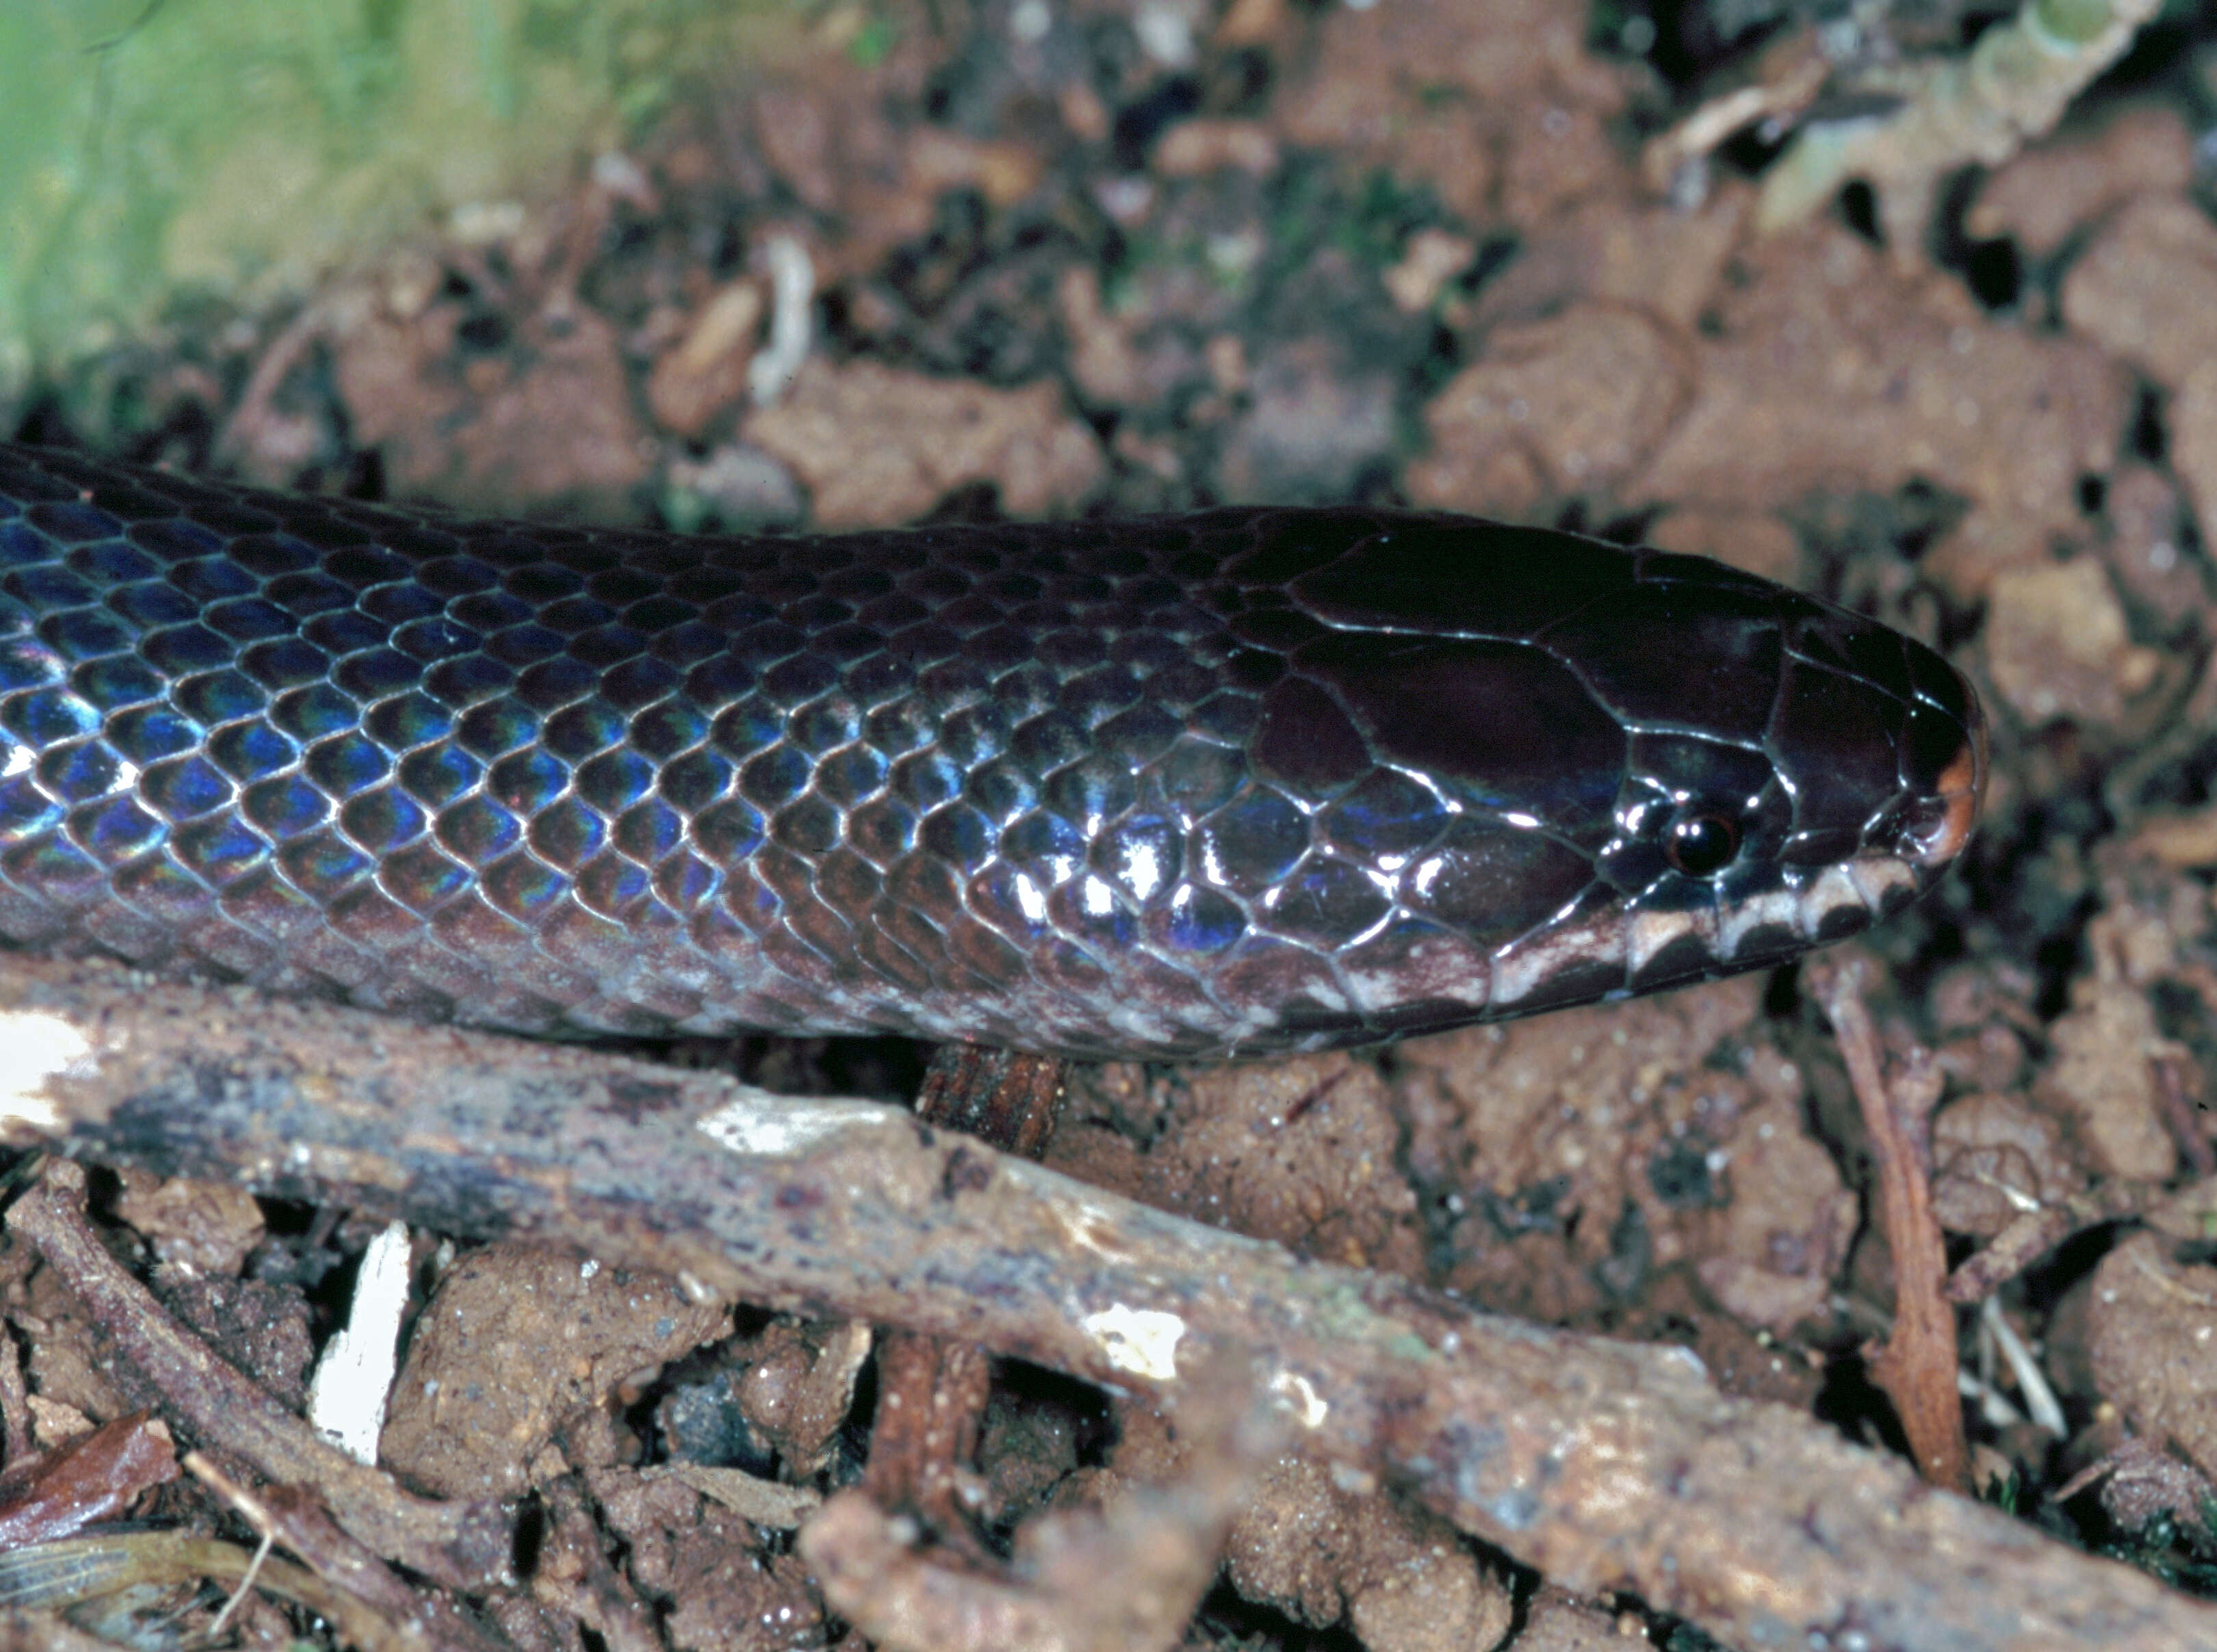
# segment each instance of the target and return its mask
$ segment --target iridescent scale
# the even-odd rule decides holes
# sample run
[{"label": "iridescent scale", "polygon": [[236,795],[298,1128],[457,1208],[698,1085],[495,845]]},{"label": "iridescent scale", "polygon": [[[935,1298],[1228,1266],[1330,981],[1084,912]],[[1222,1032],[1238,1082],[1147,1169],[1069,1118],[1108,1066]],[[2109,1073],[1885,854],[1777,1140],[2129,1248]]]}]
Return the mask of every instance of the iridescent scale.
[{"label": "iridescent scale", "polygon": [[[0,446],[0,934],[503,1026],[546,1032],[883,1029],[1091,1055],[1238,1052],[1358,1041],[1773,962],[1898,902],[1936,870],[1904,847],[1927,841],[1948,764],[1976,743],[1976,706],[1945,663],[1895,634],[1715,565],[1481,522],[1379,511],[1227,511],[1158,521],[953,528],[828,538],[713,539],[495,523],[233,488]],[[1727,792],[1749,840],[1724,873],[1688,879],[1652,853],[1658,806],[1709,786]],[[1658,715],[1658,681],[1682,692],[1694,657],[1708,680]]]}]

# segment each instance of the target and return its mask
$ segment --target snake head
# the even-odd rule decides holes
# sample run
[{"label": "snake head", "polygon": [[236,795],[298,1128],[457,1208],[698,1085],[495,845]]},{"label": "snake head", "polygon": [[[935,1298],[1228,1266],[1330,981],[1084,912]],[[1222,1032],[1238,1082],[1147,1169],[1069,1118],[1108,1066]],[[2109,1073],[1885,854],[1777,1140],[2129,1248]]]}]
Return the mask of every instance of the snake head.
[{"label": "snake head", "polygon": [[1271,568],[1301,619],[1255,626],[1281,644],[1286,669],[1267,688],[1248,757],[1255,774],[1316,798],[1317,866],[1333,855],[1360,866],[1392,908],[1335,958],[1337,976],[1368,1028],[1408,1032],[1631,995],[1778,964],[1889,916],[1931,885],[1971,841],[1987,767],[1983,718],[1971,685],[1930,647],[1877,623],[1707,559],[1437,518],[1405,520],[1313,566]]},{"label": "snake head", "polygon": [[[1643,558],[1633,593],[1584,614],[1541,640],[1603,662],[1584,669],[1598,694],[1633,730],[1614,815],[1617,830],[1596,857],[1622,938],[1625,983],[1609,996],[1763,966],[1856,933],[1900,909],[1933,885],[1970,842],[1982,805],[1987,768],[1985,722],[1970,683],[1932,648],[1872,620],[1697,558],[1654,554]],[[1613,681],[1599,627],[1611,613],[1644,642],[1640,681]],[[1674,709],[1658,692],[1666,681],[1683,692]]]}]

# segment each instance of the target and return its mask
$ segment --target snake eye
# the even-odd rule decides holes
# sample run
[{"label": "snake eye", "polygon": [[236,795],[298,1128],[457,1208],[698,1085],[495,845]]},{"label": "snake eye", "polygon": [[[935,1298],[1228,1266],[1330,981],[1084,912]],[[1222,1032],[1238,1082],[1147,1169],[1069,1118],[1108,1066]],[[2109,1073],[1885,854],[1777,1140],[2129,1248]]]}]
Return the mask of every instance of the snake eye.
[{"label": "snake eye", "polygon": [[1708,878],[1732,862],[1738,851],[1742,835],[1737,821],[1711,807],[1691,804],[1683,806],[1673,817],[1665,831],[1664,848],[1666,859],[1676,870],[1690,878]]}]

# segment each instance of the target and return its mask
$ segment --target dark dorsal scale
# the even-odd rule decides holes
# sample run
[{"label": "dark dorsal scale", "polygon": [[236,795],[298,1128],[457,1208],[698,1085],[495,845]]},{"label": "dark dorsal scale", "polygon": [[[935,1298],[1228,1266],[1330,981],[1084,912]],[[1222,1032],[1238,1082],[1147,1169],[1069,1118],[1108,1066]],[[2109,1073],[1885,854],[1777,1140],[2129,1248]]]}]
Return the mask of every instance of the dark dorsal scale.
[{"label": "dark dorsal scale", "polygon": [[880,1029],[1095,1057],[1237,1054],[1360,1042],[1760,967],[1862,927],[1928,887],[1970,836],[1984,775],[1981,720],[1964,680],[1914,639],[1714,563],[1469,519],[1368,509],[1224,510],[1173,519],[719,539],[510,523],[261,492],[20,447],[0,447],[0,935],[534,1032]]}]

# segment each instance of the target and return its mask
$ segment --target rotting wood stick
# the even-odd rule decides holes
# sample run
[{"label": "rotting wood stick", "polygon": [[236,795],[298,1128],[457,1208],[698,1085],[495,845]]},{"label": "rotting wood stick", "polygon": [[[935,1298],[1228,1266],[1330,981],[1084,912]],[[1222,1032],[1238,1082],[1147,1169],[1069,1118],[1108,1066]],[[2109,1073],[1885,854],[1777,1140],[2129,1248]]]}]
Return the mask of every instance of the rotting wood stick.
[{"label": "rotting wood stick", "polygon": [[15,961],[0,983],[0,1089],[17,1139],[42,1132],[81,1156],[352,1204],[442,1230],[566,1240],[608,1261],[658,1268],[738,1300],[955,1335],[1170,1404],[1215,1358],[1258,1354],[1310,1452],[1396,1483],[1462,1527],[1577,1591],[1629,1591],[1732,1643],[1868,1645],[1907,1652],[2064,1652],[2103,1644],[2160,1652],[2217,1645],[2217,1612],[2122,1566],[2070,1550],[2006,1516],[1924,1486],[1901,1464],[1851,1446],[1797,1410],[1720,1396],[1689,1353],[1551,1331],[1472,1312],[1436,1293],[1368,1273],[1300,1261],[1282,1249],[1151,1210],[871,1105],[778,1099],[718,1075],[216,990],[155,985],[104,965]]}]

